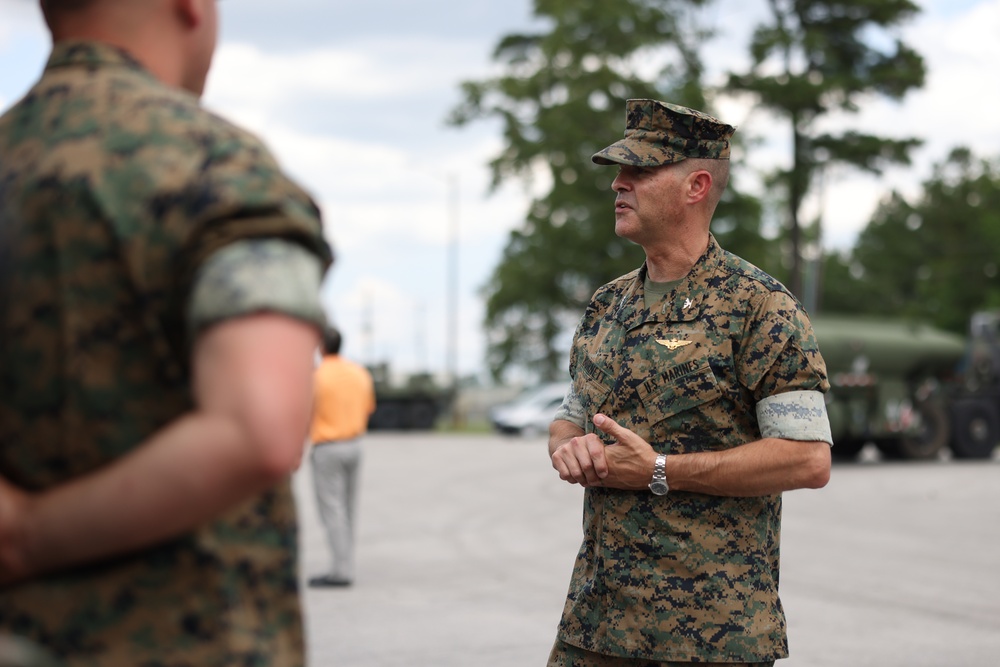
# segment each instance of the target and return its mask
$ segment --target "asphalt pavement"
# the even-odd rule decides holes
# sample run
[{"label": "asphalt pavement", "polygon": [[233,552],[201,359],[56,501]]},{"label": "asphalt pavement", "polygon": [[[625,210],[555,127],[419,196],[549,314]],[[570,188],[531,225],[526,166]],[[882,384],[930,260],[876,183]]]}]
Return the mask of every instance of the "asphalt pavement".
[{"label": "asphalt pavement", "polygon": [[[582,490],[561,481],[549,465],[544,438],[376,432],[365,438],[357,539],[357,581],[347,589],[303,589],[310,667],[526,667],[544,665],[555,634],[580,536]],[[835,464],[830,484],[822,490],[792,491],[784,495],[781,596],[788,619],[791,657],[776,664],[783,667],[990,667],[1000,664],[1000,456],[985,462],[890,463],[868,453],[859,463]],[[307,461],[294,478],[302,529],[302,578],[323,572],[328,562],[326,539],[318,520]]]}]

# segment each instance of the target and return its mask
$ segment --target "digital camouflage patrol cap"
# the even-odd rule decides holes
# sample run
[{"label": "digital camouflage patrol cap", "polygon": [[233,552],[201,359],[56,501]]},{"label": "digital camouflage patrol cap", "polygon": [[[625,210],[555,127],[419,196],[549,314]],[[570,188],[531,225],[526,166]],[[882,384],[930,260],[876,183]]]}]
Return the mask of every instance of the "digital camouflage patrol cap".
[{"label": "digital camouflage patrol cap", "polygon": [[736,128],[726,124],[711,116],[689,108],[653,100],[633,99],[627,101],[625,137],[597,153],[591,158],[595,163],[603,165],[620,164],[648,167],[670,164],[689,158],[728,159],[730,155],[730,139]]}]

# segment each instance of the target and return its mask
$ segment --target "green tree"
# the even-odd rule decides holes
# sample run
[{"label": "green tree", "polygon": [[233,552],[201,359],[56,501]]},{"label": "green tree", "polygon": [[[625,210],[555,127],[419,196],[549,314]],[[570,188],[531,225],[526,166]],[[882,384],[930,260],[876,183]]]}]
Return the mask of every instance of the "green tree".
[{"label": "green tree", "polygon": [[[698,24],[698,11],[708,0],[622,0],[614,3],[536,0],[533,13],[551,27],[547,32],[507,35],[498,44],[493,57],[505,70],[499,77],[462,84],[463,100],[449,120],[458,127],[478,119],[499,119],[506,146],[491,163],[494,186],[513,178],[551,180],[551,189],[532,203],[522,228],[512,231],[501,261],[485,288],[489,364],[496,377],[513,365],[534,370],[544,380],[560,375],[568,345],[560,337],[574,326],[596,286],[637,267],[642,261],[641,249],[614,235],[613,198],[609,189],[616,170],[591,164],[591,156],[623,133],[625,101],[630,98],[666,99],[701,109],[708,107],[701,83],[703,65],[696,49],[710,34]],[[760,214],[756,200],[732,192],[717,216],[721,243],[754,243],[753,224],[759,224]],[[734,225],[736,216],[748,223]]]},{"label": "green tree", "polygon": [[878,174],[887,164],[909,164],[909,151],[921,142],[915,139],[894,140],[848,130],[837,134],[818,131],[818,120],[837,111],[856,113],[860,102],[873,94],[899,100],[910,90],[924,85],[925,69],[922,57],[891,34],[894,29],[915,15],[919,8],[909,0],[768,0],[771,21],[756,28],[750,46],[752,65],[746,73],[730,73],[727,87],[732,91],[753,93],[763,107],[786,119],[791,127],[791,167],[778,173],[787,197],[787,231],[791,249],[790,290],[803,298],[803,226],[800,220],[803,201],[823,168],[836,162]]},{"label": "green tree", "polygon": [[828,275],[825,284],[836,292],[824,295],[829,308],[844,312],[876,313],[903,316],[931,322],[940,327],[960,333],[966,332],[970,315],[976,310],[1000,308],[1000,159],[976,159],[967,148],[953,150],[945,161],[936,165],[932,177],[923,184],[923,191],[917,203],[911,203],[894,191],[879,207],[868,226],[860,234],[849,259],[836,268],[841,276]]}]

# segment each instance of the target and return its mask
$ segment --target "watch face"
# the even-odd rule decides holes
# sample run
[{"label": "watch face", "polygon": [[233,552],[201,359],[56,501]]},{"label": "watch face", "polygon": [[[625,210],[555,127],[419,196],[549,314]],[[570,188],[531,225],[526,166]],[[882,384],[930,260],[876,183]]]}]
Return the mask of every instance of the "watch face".
[{"label": "watch face", "polygon": [[668,491],[668,487],[666,483],[659,481],[654,481],[649,484],[650,491],[656,495],[665,495]]}]

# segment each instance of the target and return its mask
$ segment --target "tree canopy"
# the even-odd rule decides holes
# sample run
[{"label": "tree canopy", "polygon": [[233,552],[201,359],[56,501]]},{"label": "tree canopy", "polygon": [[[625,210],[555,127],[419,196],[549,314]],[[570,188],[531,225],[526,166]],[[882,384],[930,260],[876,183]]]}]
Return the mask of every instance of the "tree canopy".
[{"label": "tree canopy", "polygon": [[957,333],[966,332],[970,315],[977,310],[1000,308],[1000,158],[977,158],[966,148],[957,148],[942,162],[936,165],[932,177],[922,184],[922,192],[912,203],[900,193],[892,192],[882,203],[846,258],[832,257],[827,263],[823,297],[825,311],[857,312],[906,317],[930,322]]},{"label": "tree canopy", "polygon": [[[778,171],[776,181],[783,184],[787,200],[787,228],[791,249],[791,272],[788,280],[791,291],[803,299],[803,226],[800,220],[802,205],[820,170],[836,162],[877,174],[889,164],[909,164],[909,152],[921,142],[915,138],[893,139],[866,134],[850,129],[837,133],[820,131],[818,121],[837,112],[857,113],[861,101],[876,95],[898,100],[911,90],[923,85],[926,70],[922,57],[893,34],[894,29],[917,14],[917,6],[909,0],[768,0],[771,22],[757,26],[750,44],[751,65],[746,73],[730,73],[728,87],[731,91],[752,93],[761,106],[786,119],[790,125],[791,159],[789,168]],[[821,238],[818,229],[810,237]]]}]

